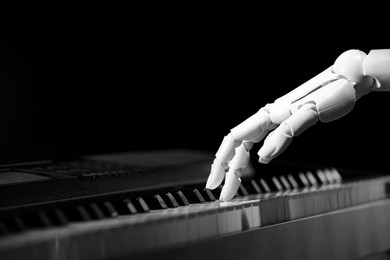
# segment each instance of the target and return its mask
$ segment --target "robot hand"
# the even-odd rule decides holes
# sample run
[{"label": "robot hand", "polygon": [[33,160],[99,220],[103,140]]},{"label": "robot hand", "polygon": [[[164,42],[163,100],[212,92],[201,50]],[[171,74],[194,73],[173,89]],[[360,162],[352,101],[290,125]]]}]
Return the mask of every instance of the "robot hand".
[{"label": "robot hand", "polygon": [[225,177],[225,183],[221,191],[220,200],[228,200],[234,197],[241,183],[240,178],[243,170],[248,164],[251,149],[254,143],[259,142],[266,137],[258,153],[260,163],[267,163],[282,153],[291,142],[293,137],[297,136],[319,121],[328,122],[338,119],[351,111],[356,101],[362,96],[372,91],[390,91],[390,49],[383,49],[379,50],[372,50],[368,55],[358,50],[349,50],[340,55],[332,66],[292,91],[262,108],[256,113],[234,128],[224,138],[217,152],[216,157],[211,167],[211,171],[206,184],[206,188],[214,189],[220,185]]}]

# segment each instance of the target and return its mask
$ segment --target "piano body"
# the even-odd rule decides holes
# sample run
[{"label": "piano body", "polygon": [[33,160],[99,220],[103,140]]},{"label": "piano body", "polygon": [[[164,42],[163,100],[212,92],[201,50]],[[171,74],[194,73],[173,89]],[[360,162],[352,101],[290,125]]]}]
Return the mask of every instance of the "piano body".
[{"label": "piano body", "polygon": [[279,161],[263,166],[264,173],[257,174],[251,164],[242,177],[242,184],[236,197],[230,202],[217,201],[221,189],[211,190],[204,189],[213,155],[206,152],[187,150],[166,150],[145,152],[88,156],[76,161],[46,162],[2,166],[0,170],[0,259],[165,259],[357,259],[390,249],[390,176],[344,169]]}]

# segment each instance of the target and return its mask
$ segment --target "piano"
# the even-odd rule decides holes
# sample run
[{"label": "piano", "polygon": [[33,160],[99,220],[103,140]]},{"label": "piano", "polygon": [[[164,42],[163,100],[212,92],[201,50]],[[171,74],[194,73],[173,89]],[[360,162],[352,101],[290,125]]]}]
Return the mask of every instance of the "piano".
[{"label": "piano", "polygon": [[70,161],[46,161],[22,164],[1,165],[0,170],[0,259],[59,259],[63,260],[90,259],[268,259],[357,259],[390,249],[390,175],[321,165],[315,165],[275,160],[272,164],[261,166],[261,172],[250,163],[243,175],[241,186],[234,200],[223,202],[218,200],[221,187],[214,190],[204,189],[214,155],[203,151],[174,149],[86,156]]}]

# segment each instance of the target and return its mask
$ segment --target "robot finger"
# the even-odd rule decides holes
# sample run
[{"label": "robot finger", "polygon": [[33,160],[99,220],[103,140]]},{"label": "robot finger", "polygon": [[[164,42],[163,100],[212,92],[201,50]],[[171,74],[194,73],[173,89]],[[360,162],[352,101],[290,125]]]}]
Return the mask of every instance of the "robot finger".
[{"label": "robot finger", "polygon": [[315,108],[315,103],[307,103],[303,105],[303,106],[287,119],[266,138],[263,145],[258,153],[260,163],[269,163],[273,159],[282,153],[290,144],[294,136],[298,136],[300,134],[308,128],[313,125],[319,121],[318,114]]}]

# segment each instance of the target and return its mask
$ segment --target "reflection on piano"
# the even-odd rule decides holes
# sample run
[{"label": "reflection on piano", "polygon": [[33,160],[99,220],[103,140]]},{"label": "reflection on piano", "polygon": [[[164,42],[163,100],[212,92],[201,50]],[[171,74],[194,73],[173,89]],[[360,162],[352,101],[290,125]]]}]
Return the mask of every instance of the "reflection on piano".
[{"label": "reflection on piano", "polygon": [[211,190],[204,189],[213,155],[197,151],[173,150],[122,154],[88,156],[77,161],[57,162],[39,162],[30,164],[8,165],[0,167],[0,259],[130,259],[151,259],[157,257],[161,259],[260,259],[353,259],[390,249],[390,209],[389,190],[390,176],[329,167],[322,167],[274,161],[272,165],[264,166],[264,172],[256,176],[253,167],[249,166],[243,176],[241,186],[237,195],[232,201],[222,202],[217,200],[221,189]]}]

